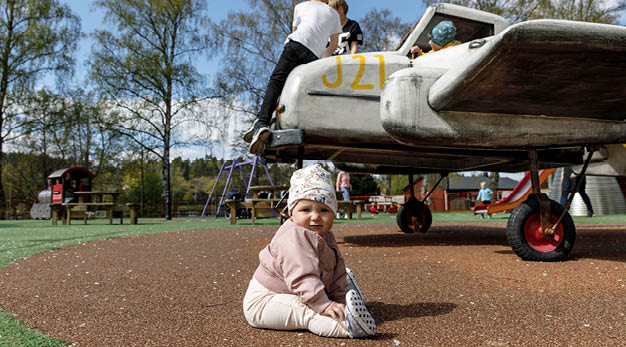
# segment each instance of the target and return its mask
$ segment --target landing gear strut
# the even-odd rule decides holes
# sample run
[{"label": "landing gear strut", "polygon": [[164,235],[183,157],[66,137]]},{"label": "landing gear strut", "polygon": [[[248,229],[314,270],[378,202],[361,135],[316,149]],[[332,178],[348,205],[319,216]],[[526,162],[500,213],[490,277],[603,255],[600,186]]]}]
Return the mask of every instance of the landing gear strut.
[{"label": "landing gear strut", "polygon": [[[527,200],[516,207],[512,212],[507,225],[507,239],[514,252],[524,260],[539,261],[560,261],[567,257],[574,245],[576,237],[575,225],[568,211],[574,194],[570,195],[565,207],[554,201],[549,199],[546,194],[541,193],[538,172],[538,158],[536,150],[530,150],[529,155],[532,191]],[[590,148],[588,156],[583,166],[581,176],[585,173],[595,148]]]},{"label": "landing gear strut", "polygon": [[430,209],[425,203],[426,200],[432,193],[446,175],[442,174],[439,180],[421,202],[415,198],[413,183],[413,176],[409,174],[409,181],[410,197],[408,201],[399,208],[396,218],[396,221],[402,232],[407,233],[413,233],[417,231],[423,233],[428,231],[432,223],[432,215]]}]

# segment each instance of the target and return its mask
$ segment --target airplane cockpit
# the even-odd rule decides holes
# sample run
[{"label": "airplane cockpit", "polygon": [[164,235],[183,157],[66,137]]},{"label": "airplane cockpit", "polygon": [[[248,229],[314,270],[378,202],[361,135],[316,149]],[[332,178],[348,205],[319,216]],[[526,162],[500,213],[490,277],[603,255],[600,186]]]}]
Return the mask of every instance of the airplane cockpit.
[{"label": "airplane cockpit", "polygon": [[438,24],[443,21],[451,21],[454,25],[456,29],[456,40],[465,43],[495,35],[503,31],[509,24],[504,18],[484,12],[480,13],[471,9],[445,4],[438,4],[425,12],[411,29],[402,39],[396,49],[397,52],[412,59],[410,52],[410,48],[417,45],[426,53],[431,50],[429,42],[432,29]]},{"label": "airplane cockpit", "polygon": [[[419,46],[424,53],[426,53],[431,50],[431,46],[429,45],[430,35],[432,28],[442,21],[452,21],[457,30],[456,40],[463,43],[495,35],[494,23],[487,23],[445,14],[437,13],[433,17],[428,23],[424,30],[416,39],[412,40],[412,46]],[[398,49],[403,45],[413,31],[412,29],[403,39],[398,47]],[[409,51],[408,55],[412,60],[418,56],[412,56]]]}]

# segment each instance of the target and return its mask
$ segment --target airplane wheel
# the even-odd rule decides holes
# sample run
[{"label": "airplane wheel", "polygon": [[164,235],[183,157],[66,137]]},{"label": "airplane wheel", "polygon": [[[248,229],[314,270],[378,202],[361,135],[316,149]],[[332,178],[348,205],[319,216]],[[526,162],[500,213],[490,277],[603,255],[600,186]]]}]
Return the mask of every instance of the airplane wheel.
[{"label": "airplane wheel", "polygon": [[399,209],[396,217],[398,225],[403,233],[413,233],[417,231],[422,232],[427,232],[432,223],[432,215],[430,209],[423,202],[413,199],[402,205]]},{"label": "airplane wheel", "polygon": [[[530,199],[520,204],[512,212],[507,225],[507,237],[509,244],[517,255],[524,260],[537,261],[561,261],[568,255],[573,248],[576,237],[575,226],[573,221],[569,213],[566,214],[557,228],[553,237],[543,237],[541,231],[541,220],[539,202],[535,199]],[[564,209],[560,204],[550,199],[551,222],[555,224]]]}]

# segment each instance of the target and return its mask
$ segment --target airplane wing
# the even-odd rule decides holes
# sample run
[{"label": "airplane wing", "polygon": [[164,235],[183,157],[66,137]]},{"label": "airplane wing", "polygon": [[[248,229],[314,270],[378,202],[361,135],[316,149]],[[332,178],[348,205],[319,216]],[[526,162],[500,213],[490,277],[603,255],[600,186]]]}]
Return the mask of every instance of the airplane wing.
[{"label": "airplane wing", "polygon": [[466,61],[447,72],[430,88],[428,98],[430,106],[437,111],[450,111],[588,118],[619,121],[626,119],[626,27],[611,25],[554,20],[534,20],[513,25],[488,41],[476,41],[469,45],[475,51]]}]

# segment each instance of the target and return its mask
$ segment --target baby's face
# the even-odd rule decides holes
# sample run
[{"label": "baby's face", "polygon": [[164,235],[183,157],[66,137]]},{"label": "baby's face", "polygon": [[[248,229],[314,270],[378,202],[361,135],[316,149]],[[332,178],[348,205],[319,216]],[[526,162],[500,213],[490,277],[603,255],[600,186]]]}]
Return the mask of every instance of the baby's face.
[{"label": "baby's face", "polygon": [[323,236],[324,235],[330,232],[333,225],[335,216],[332,210],[324,204],[310,200],[299,200],[293,208],[292,210],[291,217],[292,221],[297,225],[313,231]]}]

